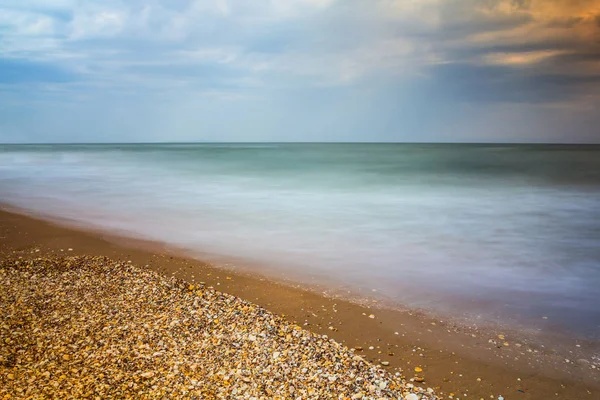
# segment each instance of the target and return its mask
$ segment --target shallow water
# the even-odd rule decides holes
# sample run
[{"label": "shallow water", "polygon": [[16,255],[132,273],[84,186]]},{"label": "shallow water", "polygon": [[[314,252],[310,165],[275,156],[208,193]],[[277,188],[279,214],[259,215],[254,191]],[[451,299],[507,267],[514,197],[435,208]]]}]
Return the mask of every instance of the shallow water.
[{"label": "shallow water", "polygon": [[248,265],[264,265],[270,274],[306,282],[319,281],[331,286],[349,288],[353,294],[375,296],[390,302],[491,321],[517,323],[536,329],[546,316],[554,327],[568,329],[572,334],[600,339],[600,146],[356,144],[139,144],[127,145],[0,145],[0,201],[51,216],[69,218],[85,223],[179,246],[193,251],[248,259]]}]

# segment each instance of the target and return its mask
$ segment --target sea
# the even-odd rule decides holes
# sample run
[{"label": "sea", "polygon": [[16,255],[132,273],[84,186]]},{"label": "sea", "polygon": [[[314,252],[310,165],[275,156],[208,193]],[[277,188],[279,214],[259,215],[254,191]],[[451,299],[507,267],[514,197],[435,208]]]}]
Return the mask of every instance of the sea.
[{"label": "sea", "polygon": [[140,239],[157,241],[221,265],[361,301],[375,301],[388,307],[413,308],[480,324],[499,323],[535,330],[556,329],[577,337],[600,339],[600,145],[390,144],[174,143],[170,144],[0,145],[0,202],[50,218],[62,219]]}]

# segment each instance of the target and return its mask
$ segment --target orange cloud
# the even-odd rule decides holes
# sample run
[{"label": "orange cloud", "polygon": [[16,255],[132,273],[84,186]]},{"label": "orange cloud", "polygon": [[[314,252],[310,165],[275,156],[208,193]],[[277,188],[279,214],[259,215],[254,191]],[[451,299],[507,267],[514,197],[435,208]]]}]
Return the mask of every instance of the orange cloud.
[{"label": "orange cloud", "polygon": [[491,53],[482,57],[483,61],[483,64],[492,65],[525,66],[538,63],[561,54],[565,54],[565,51],[557,50],[543,50],[539,51],[522,52],[510,53]]},{"label": "orange cloud", "polygon": [[553,41],[559,41],[582,45],[591,44],[591,41],[600,39],[600,25],[598,21],[600,14],[600,0],[534,0],[526,1],[503,0],[491,6],[480,7],[480,11],[485,14],[493,16],[509,16],[519,15],[528,17],[530,22],[511,29],[496,31],[490,31],[473,34],[469,41],[482,44],[491,43],[513,44],[518,43],[531,43]]}]

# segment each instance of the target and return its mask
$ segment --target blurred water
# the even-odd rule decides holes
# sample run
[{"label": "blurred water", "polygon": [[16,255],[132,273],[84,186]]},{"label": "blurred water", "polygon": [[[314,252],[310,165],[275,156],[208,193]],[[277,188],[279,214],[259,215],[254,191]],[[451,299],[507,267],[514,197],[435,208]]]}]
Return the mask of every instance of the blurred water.
[{"label": "blurred water", "polygon": [[49,215],[70,218],[104,228],[117,229],[142,238],[158,240],[199,252],[238,257],[266,266],[269,273],[306,282],[318,281],[334,287],[349,287],[354,293],[373,295],[401,304],[493,319],[540,320],[542,315],[580,335],[600,337],[600,146],[355,144],[138,144],[128,145],[0,145],[0,201]]}]

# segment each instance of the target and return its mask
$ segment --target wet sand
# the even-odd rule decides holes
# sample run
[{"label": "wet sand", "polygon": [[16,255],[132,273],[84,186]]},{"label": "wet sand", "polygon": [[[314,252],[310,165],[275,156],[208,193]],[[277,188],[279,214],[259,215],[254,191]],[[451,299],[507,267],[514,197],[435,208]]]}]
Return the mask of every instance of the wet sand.
[{"label": "wet sand", "polygon": [[[507,330],[497,331],[473,327],[461,327],[452,322],[430,317],[417,312],[390,310],[356,304],[339,299],[332,299],[302,288],[273,282],[259,275],[250,275],[215,267],[184,256],[179,252],[156,243],[143,242],[100,233],[68,228],[5,210],[0,212],[0,246],[4,257],[21,256],[25,259],[55,255],[103,256],[126,263],[147,267],[166,276],[172,276],[196,284],[202,282],[219,290],[252,302],[263,307],[288,321],[318,334],[324,334],[351,348],[361,348],[360,353],[364,358],[374,363],[389,362],[388,370],[414,376],[415,367],[423,368],[418,377],[424,378],[423,386],[435,389],[441,397],[449,398],[496,399],[501,395],[507,400],[564,398],[573,399],[595,399],[600,397],[600,362],[595,357],[594,344],[577,341],[562,344],[560,349],[526,341],[516,333]],[[572,354],[565,360],[565,354]]]}]

